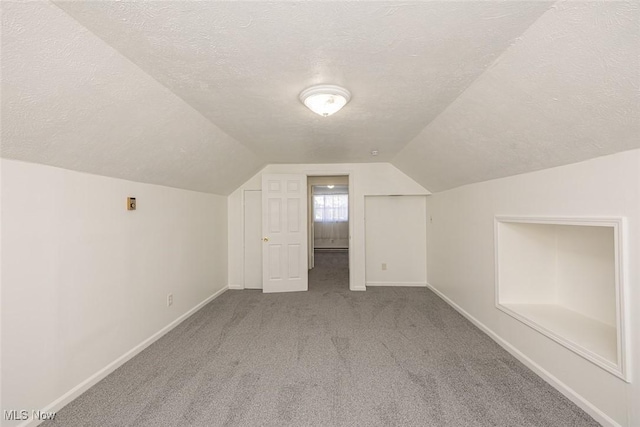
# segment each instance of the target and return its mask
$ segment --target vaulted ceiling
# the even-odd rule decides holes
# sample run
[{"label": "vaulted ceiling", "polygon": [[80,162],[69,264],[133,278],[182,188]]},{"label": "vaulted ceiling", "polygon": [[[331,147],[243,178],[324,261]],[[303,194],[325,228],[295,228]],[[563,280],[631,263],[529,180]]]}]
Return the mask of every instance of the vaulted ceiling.
[{"label": "vaulted ceiling", "polygon": [[[226,195],[267,163],[328,163],[389,161],[433,192],[465,184],[555,166],[640,147],[640,9],[638,1],[545,2],[541,1],[318,2],[162,1],[147,2],[40,1],[34,2],[2,2],[2,156],[109,176]],[[327,119],[311,113],[298,100],[299,92],[318,82],[346,86],[354,95],[349,105]]]}]

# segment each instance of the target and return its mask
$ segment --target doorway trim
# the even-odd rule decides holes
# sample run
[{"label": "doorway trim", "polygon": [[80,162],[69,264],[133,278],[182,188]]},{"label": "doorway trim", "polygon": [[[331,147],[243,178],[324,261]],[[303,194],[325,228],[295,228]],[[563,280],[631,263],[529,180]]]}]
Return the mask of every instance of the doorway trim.
[{"label": "doorway trim", "polygon": [[[349,203],[348,207],[349,219],[348,228],[349,232],[348,241],[349,282],[349,290],[354,291],[353,285],[355,284],[354,275],[354,251],[352,250],[353,244],[354,220],[354,204],[355,200],[354,187],[354,174],[350,171],[315,171],[311,172],[306,172],[307,179],[308,203],[311,203],[311,185],[308,178],[317,177],[342,177],[346,176],[348,179],[348,197]],[[313,244],[311,237],[312,209],[308,209],[307,231],[308,235],[307,254],[308,259],[312,258]]]}]

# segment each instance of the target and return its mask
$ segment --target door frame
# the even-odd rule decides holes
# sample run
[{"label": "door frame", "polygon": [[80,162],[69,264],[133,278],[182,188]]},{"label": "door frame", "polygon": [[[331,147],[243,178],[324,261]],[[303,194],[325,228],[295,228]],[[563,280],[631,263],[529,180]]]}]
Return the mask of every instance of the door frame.
[{"label": "door frame", "polygon": [[[349,280],[349,289],[353,291],[352,286],[355,283],[354,278],[354,253],[353,249],[354,215],[354,204],[355,200],[354,189],[354,174],[350,171],[314,171],[305,173],[307,177],[307,184],[308,204],[312,205],[312,199],[311,184],[308,182],[310,177],[339,177],[348,176],[348,202],[349,222],[348,227],[349,231],[348,244]],[[307,255],[309,262],[309,267],[312,266],[313,249],[312,230],[312,206],[309,206],[308,212],[307,229],[308,234]]]},{"label": "door frame", "polygon": [[[359,202],[364,203],[364,198],[356,199],[354,181],[355,174],[353,170],[349,169],[342,170],[341,169],[324,171],[320,170],[307,170],[300,173],[307,176],[307,187],[309,177],[337,176],[348,176],[349,193],[349,249],[348,253],[349,261],[349,289],[352,291],[366,291],[364,284],[360,287],[353,289],[356,283],[355,278],[358,267],[355,262],[356,254],[358,250],[362,250],[362,258],[364,258],[364,246],[360,249],[354,247],[354,231],[356,228],[356,223],[355,212]],[[246,261],[244,251],[244,245],[242,245],[242,251],[240,254],[240,259],[242,263],[241,276],[242,280],[236,285],[230,285],[230,289],[244,289],[244,264]],[[256,180],[251,183],[243,186],[243,190],[240,195],[242,213],[244,209],[244,191],[249,190],[261,190]],[[244,213],[241,216],[241,235],[244,243]],[[263,171],[254,176],[255,180],[260,179]],[[364,270],[362,272],[364,281]],[[307,244],[307,251],[310,251]],[[364,217],[359,220],[364,221]],[[281,173],[290,173],[284,171]],[[364,223],[362,227],[364,231]]]}]

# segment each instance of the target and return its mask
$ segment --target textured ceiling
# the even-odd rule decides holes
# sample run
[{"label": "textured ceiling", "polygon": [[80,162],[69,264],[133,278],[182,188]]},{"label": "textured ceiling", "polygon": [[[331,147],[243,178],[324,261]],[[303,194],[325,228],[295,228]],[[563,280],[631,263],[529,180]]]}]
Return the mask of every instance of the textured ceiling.
[{"label": "textured ceiling", "polygon": [[433,121],[391,162],[433,192],[462,185],[566,164],[640,147],[640,2],[558,2],[528,30],[517,44],[510,49],[439,116]]},{"label": "textured ceiling", "polygon": [[[546,3],[478,2],[432,2],[403,4],[395,2],[64,2],[55,3],[230,135],[243,143],[267,162],[318,163],[371,161],[371,149],[379,149],[378,161],[389,160],[465,89],[501,52],[548,8]],[[316,83],[342,84],[352,92],[353,98],[348,107],[332,118],[322,118],[302,107],[297,95],[305,88]]]},{"label": "textured ceiling", "polygon": [[[2,2],[2,156],[128,179],[222,194],[227,194],[266,163],[372,162],[371,149],[381,152],[375,161],[390,160],[431,191],[576,161],[637,147],[639,117],[638,94],[638,3],[633,1],[552,3],[536,1],[328,2],[234,2],[196,1],[110,2]],[[318,82],[344,85],[354,94],[350,104],[331,118],[322,118],[305,109],[297,99],[300,90]]]},{"label": "textured ceiling", "polygon": [[109,176],[200,191],[224,194],[231,191],[259,169],[262,163],[255,154],[226,134],[112,48],[96,37],[53,4],[45,2],[12,3],[2,2],[2,156]]}]

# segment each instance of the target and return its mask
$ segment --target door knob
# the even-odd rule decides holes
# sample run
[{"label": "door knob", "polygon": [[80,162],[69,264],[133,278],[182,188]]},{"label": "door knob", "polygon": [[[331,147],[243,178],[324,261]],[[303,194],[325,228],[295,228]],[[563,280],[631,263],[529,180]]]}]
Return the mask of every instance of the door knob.
[{"label": "door knob", "polygon": [[262,240],[265,242],[268,242],[270,240],[266,237],[265,236]]}]

